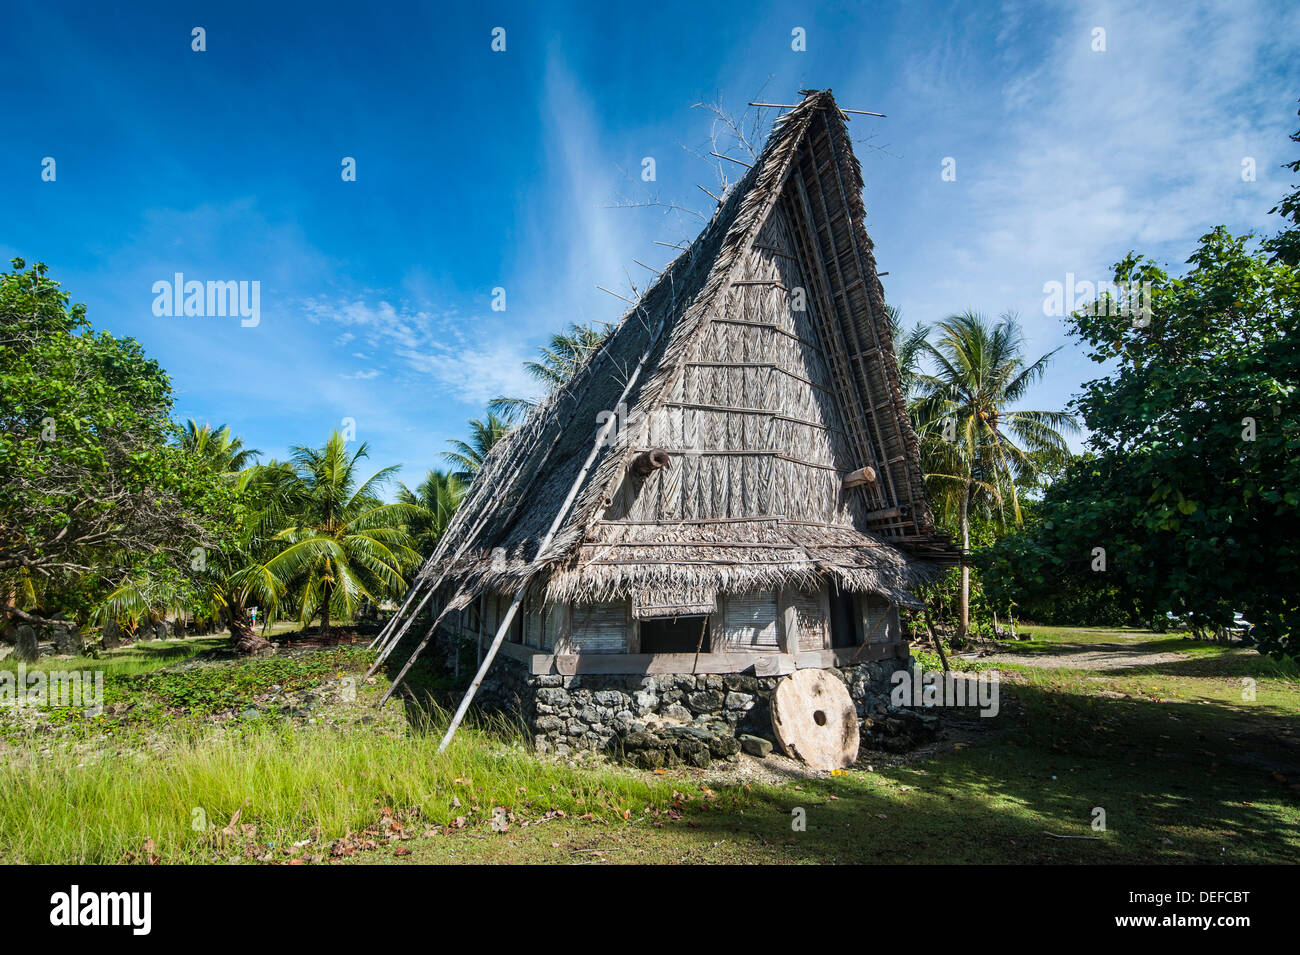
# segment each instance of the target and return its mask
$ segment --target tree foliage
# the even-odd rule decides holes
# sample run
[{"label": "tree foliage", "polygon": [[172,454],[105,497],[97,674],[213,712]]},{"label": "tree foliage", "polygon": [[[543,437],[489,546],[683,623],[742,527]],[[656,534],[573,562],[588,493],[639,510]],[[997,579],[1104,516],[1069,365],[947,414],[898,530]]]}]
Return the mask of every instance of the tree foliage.
[{"label": "tree foliage", "polygon": [[1202,237],[1184,276],[1172,278],[1150,260],[1130,253],[1115,269],[1115,283],[1151,282],[1150,315],[1145,323],[1107,309],[1089,309],[1072,315],[1073,330],[1094,360],[1114,370],[1084,385],[1076,404],[1089,430],[1092,455],[1074,462],[1045,495],[1042,524],[1034,534],[1001,542],[990,557],[990,569],[1059,581],[1104,580],[1155,620],[1169,613],[1206,626],[1229,627],[1237,610],[1256,626],[1254,637],[1263,651],[1296,655],[1300,568],[1300,360],[1300,271],[1221,227]]},{"label": "tree foliage", "polygon": [[11,271],[0,274],[0,451],[0,588],[18,600],[8,613],[51,605],[85,617],[108,595],[132,580],[150,579],[150,599],[166,606],[195,598],[207,555],[228,545],[234,506],[228,489],[210,481],[202,464],[180,447],[170,415],[172,396],[169,378],[134,340],[92,330],[81,305],[69,306],[68,296],[40,264],[29,269],[17,258]]},{"label": "tree foliage", "polygon": [[454,476],[432,468],[427,473],[426,478],[413,491],[402,484],[398,497],[400,501],[419,508],[421,512],[408,526],[415,550],[425,559],[430,555],[450,523],[463,498],[466,486]]},{"label": "tree foliage", "polygon": [[272,614],[291,608],[304,626],[319,614],[325,630],[331,619],[352,618],[363,599],[373,603],[401,595],[407,588],[406,574],[418,565],[420,557],[406,528],[423,517],[422,508],[408,502],[384,503],[379,494],[398,467],[388,466],[363,479],[358,464],[369,455],[365,442],[350,453],[342,436],[336,430],[322,448],[295,447],[291,464],[269,463],[250,478],[258,489],[261,509],[255,512],[248,549],[249,562],[230,577],[229,589],[256,601]]},{"label": "tree foliage", "polygon": [[[608,327],[598,329],[591,325],[572,323],[567,331],[553,334],[548,345],[539,347],[539,359],[525,362],[523,366],[529,375],[543,385],[547,393],[551,393],[571,379],[595,352],[604,344],[612,329]],[[500,396],[489,402],[488,411],[508,424],[517,424],[538,402],[528,398]]]},{"label": "tree foliage", "polygon": [[510,430],[509,422],[490,412],[486,420],[472,419],[469,423],[471,432],[469,441],[454,439],[449,441],[454,450],[443,452],[444,459],[458,469],[451,474],[458,482],[467,485],[473,481],[492,449]]}]

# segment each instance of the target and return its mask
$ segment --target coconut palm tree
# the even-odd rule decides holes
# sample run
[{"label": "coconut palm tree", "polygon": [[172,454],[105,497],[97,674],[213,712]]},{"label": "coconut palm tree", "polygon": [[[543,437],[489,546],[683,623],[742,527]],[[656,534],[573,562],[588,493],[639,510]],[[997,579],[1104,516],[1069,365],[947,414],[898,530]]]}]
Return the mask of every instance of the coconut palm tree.
[{"label": "coconut palm tree", "polygon": [[408,530],[414,541],[413,546],[425,559],[432,553],[451,520],[463,497],[465,486],[456,476],[431,468],[424,479],[413,491],[403,484],[398,494],[399,500],[422,509],[425,515],[409,526]]},{"label": "coconut palm tree", "polygon": [[489,413],[486,421],[470,419],[471,436],[468,442],[456,439],[447,441],[456,450],[443,453],[443,458],[459,469],[450,475],[463,484],[471,483],[492,449],[506,434],[510,429],[508,422],[494,414]]},{"label": "coconut palm tree", "polygon": [[224,424],[216,428],[207,423],[200,425],[192,418],[187,420],[180,438],[180,446],[203,459],[220,475],[233,475],[248,468],[261,453],[258,449],[245,448],[242,439],[233,435],[229,427]]},{"label": "coconut palm tree", "polygon": [[359,480],[358,463],[369,454],[365,442],[350,454],[341,435],[336,430],[323,448],[296,447],[282,488],[283,500],[267,517],[272,555],[252,561],[233,576],[232,583],[242,593],[257,600],[272,613],[286,605],[295,608],[303,627],[320,614],[322,634],[329,629],[331,619],[353,617],[362,599],[373,603],[402,594],[408,586],[403,575],[418,565],[420,559],[406,528],[424,518],[423,508],[404,502],[385,504],[377,495],[398,467],[383,467],[365,480]]},{"label": "coconut palm tree", "polygon": [[[1013,314],[1004,314],[995,325],[977,312],[969,311],[940,320],[935,326],[936,342],[924,341],[918,346],[934,367],[933,373],[917,371],[913,380],[919,393],[913,415],[921,442],[927,484],[939,509],[959,525],[963,555],[968,552],[971,507],[986,506],[1003,519],[1021,522],[1017,483],[1032,478],[1045,466],[1070,454],[1063,433],[1078,432],[1077,420],[1067,412],[1012,409],[1043,376],[1055,350],[1028,364],[1024,356],[1025,338]],[[969,629],[969,566],[961,567],[960,633],[963,637]]]},{"label": "coconut palm tree", "polygon": [[[567,332],[557,333],[551,337],[549,346],[539,348],[540,360],[524,362],[524,367],[528,374],[541,383],[548,394],[570,380],[609,336],[611,327],[596,328],[591,325],[572,323]],[[489,402],[489,411],[508,423],[518,423],[537,403],[533,399],[501,396]]]},{"label": "coconut palm tree", "polygon": [[921,369],[921,361],[931,328],[920,321],[910,329],[905,329],[900,310],[892,306],[885,306],[892,325],[893,345],[900,372],[900,383],[904,397],[909,403],[915,389],[916,378]]}]

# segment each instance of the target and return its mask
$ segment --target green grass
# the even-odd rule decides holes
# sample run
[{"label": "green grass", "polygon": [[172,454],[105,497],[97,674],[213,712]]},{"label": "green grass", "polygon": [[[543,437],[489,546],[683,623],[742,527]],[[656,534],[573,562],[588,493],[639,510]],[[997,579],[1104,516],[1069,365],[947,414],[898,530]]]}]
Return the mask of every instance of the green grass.
[{"label": "green grass", "polygon": [[[611,770],[577,770],[536,760],[530,752],[481,730],[469,730],[442,756],[436,755],[437,737],[428,734],[342,733],[316,729],[291,730],[282,725],[254,725],[216,739],[196,737],[174,741],[164,752],[125,752],[89,762],[70,752],[0,770],[0,856],[6,862],[114,863],[139,857],[146,838],[164,862],[224,861],[258,857],[316,835],[315,846],[376,824],[384,806],[395,807],[413,825],[453,823],[457,818],[488,819],[494,806],[508,806],[521,817],[557,808],[569,814],[595,813],[614,819],[630,807],[671,803],[671,785],[659,779]],[[254,827],[225,840],[218,834],[241,808],[240,823]]]},{"label": "green grass", "polygon": [[[870,755],[853,771],[811,779],[778,775],[748,782],[690,769],[651,774],[608,765],[571,765],[535,756],[501,720],[468,726],[445,755],[435,752],[445,712],[425,722],[407,703],[371,708],[386,682],[360,686],[356,701],[332,703],[314,723],[278,717],[273,707],[256,722],[218,715],[223,705],[263,699],[269,687],[317,686],[361,672],[370,656],[352,647],[260,660],[189,663],[116,679],[135,707],[117,718],[28,732],[0,743],[0,862],[143,862],[145,845],[165,862],[330,860],[350,862],[1054,862],[1293,862],[1300,857],[1300,686],[1295,667],[1243,651],[1132,630],[1122,635],[1142,652],[1177,653],[1167,662],[1133,669],[1002,667],[1002,713],[995,719],[950,722],[947,739],[928,757],[904,762]],[[1116,642],[1113,631],[1055,629],[1043,640],[1063,653],[1080,644]],[[173,709],[197,714],[157,724],[130,714]],[[959,660],[962,669],[998,669],[994,660]],[[212,702],[203,695],[225,686],[235,695]],[[508,813],[505,831],[491,824],[498,806]],[[1106,830],[1091,828],[1096,808],[1105,810]],[[792,829],[793,810],[802,810],[808,826]],[[240,824],[227,836],[220,833],[238,810]]]},{"label": "green grass", "polygon": [[[141,675],[188,660],[203,653],[222,647],[229,642],[226,636],[143,642],[104,652],[97,656],[55,657],[41,657],[37,662],[25,664],[28,671],[43,670],[103,670],[106,679],[112,677]],[[10,657],[0,662],[0,669],[16,671],[19,663]]]}]

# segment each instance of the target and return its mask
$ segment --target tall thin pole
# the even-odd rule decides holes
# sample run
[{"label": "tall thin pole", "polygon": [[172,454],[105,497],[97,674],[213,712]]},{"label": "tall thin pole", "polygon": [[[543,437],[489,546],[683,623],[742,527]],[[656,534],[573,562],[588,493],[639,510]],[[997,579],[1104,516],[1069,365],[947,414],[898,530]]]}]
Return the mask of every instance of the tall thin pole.
[{"label": "tall thin pole", "polygon": [[[529,581],[538,568],[556,533],[565,519],[581,487],[619,417],[611,414],[598,433],[592,448],[539,547],[527,572],[511,604],[503,618],[474,679],[464,696],[439,746],[439,752],[445,751],[459,726],[493,661],[523,599]],[[654,348],[664,327],[664,316],[663,312],[644,352],[615,404],[616,408],[625,401],[639,379],[645,364]]]}]

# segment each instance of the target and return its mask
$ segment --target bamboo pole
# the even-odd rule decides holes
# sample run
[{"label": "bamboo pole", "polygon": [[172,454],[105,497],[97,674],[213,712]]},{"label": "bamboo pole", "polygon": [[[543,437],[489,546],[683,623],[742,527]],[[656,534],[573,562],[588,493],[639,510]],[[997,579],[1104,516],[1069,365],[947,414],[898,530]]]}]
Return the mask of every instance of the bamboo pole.
[{"label": "bamboo pole", "polygon": [[[523,599],[529,581],[567,515],[577,495],[617,420],[618,416],[611,414],[598,433],[591,450],[555,516],[532,561],[532,569],[521,583],[517,593],[503,618],[474,679],[461,701],[439,746],[439,752],[445,751],[459,726],[493,661]],[[615,404],[615,408],[623,403],[634,387],[663,330],[665,317],[663,311],[648,345]]]},{"label": "bamboo pole", "polygon": [[[883,113],[837,107],[843,113],[873,116],[881,118],[888,118]],[[748,106],[784,109],[796,109],[799,104],[792,105],[755,102],[750,102]]]},{"label": "bamboo pole", "polygon": [[387,621],[378,634],[367,647],[368,650],[373,649],[382,643],[384,638],[396,623],[398,619],[402,617],[418,589],[413,583],[406,598],[395,614]]},{"label": "bamboo pole", "polygon": [[450,611],[457,598],[461,596],[461,591],[458,590],[433,622],[415,650],[399,672],[388,689],[375,705],[379,707],[386,703],[398,687],[436,631],[438,626]]},{"label": "bamboo pole", "polygon": [[950,668],[942,643],[935,630],[928,611],[923,609],[922,613],[925,624],[938,653],[945,673],[949,672]]},{"label": "bamboo pole", "polygon": [[366,674],[366,679],[374,675],[400,641],[412,624],[418,617],[425,605],[435,594],[437,587],[437,582],[435,585],[427,589],[424,596],[414,610],[410,613],[402,627],[391,635],[385,645],[381,647],[380,653]]},{"label": "bamboo pole", "polygon": [[752,164],[743,161],[729,156],[710,151],[710,155],[736,163],[746,167],[747,168],[752,168]]},{"label": "bamboo pole", "polygon": [[596,288],[624,301],[636,305],[635,301],[610,290],[600,285],[595,285]]}]

